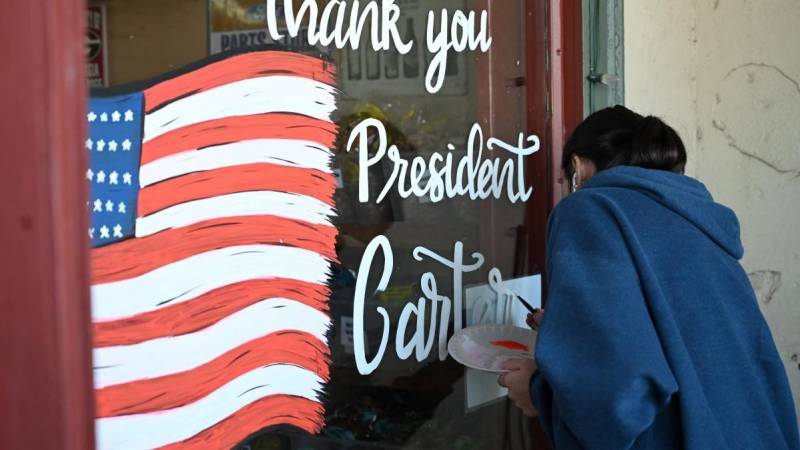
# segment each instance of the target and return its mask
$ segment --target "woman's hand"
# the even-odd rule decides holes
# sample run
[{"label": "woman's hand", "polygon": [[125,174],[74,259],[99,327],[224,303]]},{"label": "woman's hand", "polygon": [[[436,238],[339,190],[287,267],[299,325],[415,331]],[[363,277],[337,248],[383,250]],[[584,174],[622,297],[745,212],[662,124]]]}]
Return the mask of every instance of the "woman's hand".
[{"label": "woman's hand", "polygon": [[544,308],[537,308],[534,312],[527,315],[526,322],[531,329],[535,331],[538,331],[540,325],[544,317]]},{"label": "woman's hand", "polygon": [[530,384],[531,378],[537,367],[535,361],[528,359],[513,359],[505,362],[502,366],[503,370],[508,370],[511,372],[504,373],[499,376],[498,381],[499,385],[508,388],[508,396],[523,412],[527,417],[535,417],[538,413],[533,405],[530,393]]}]

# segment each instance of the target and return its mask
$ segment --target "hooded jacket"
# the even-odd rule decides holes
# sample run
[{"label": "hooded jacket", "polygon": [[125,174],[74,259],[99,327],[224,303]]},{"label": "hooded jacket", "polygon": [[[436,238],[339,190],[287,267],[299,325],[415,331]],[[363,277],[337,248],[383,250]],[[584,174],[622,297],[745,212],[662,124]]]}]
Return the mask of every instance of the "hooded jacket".
[{"label": "hooded jacket", "polygon": [[796,415],[785,370],[747,276],[739,262],[743,254],[738,221],[733,211],[715,202],[703,184],[689,177],[670,172],[623,166],[596,173],[582,189],[562,201],[554,210],[548,226],[548,301],[536,344],[537,371],[531,380],[531,395],[540,415],[540,420],[555,449],[741,449],[800,450]]}]

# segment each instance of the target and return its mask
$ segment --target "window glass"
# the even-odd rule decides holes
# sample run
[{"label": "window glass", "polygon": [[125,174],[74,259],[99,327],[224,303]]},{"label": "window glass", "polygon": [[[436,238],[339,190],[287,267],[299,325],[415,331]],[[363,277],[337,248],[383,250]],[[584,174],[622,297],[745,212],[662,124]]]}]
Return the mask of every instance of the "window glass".
[{"label": "window glass", "polygon": [[[533,158],[544,158],[535,136],[526,129],[526,12],[523,0],[506,0],[501,7],[479,0],[397,0],[401,13],[396,25],[401,39],[416,43],[405,55],[395,49],[376,51],[364,44],[357,48],[309,45],[305,34],[273,41],[267,29],[267,2],[258,0],[111,0],[90,3],[89,15],[97,20],[89,32],[87,50],[93,86],[106,85],[118,90],[128,83],[155,78],[206,58],[270,44],[327,60],[336,68],[337,106],[332,118],[340,130],[333,149],[332,172],[336,180],[336,261],[331,264],[327,343],[330,350],[329,379],[320,398],[324,411],[324,426],[318,434],[303,433],[286,422],[242,436],[239,449],[441,449],[530,448],[529,421],[501,394],[493,374],[466,369],[448,354],[446,343],[455,330],[468,325],[514,323],[524,327],[525,311],[518,302],[494,289],[502,280],[521,279],[511,290],[535,304],[540,298],[541,280],[529,270],[527,207],[531,192],[529,167]],[[427,16],[432,10],[438,18],[444,10],[451,19],[456,12],[475,12],[476,34],[485,10],[493,44],[485,51],[449,52],[442,86],[435,94],[426,89],[426,73],[436,56],[425,46]],[[450,176],[463,183],[464,193],[414,192],[410,185],[425,186],[431,178]],[[481,195],[480,177],[492,177],[496,187]],[[283,2],[277,2],[278,25],[286,31]],[[381,275],[391,263],[391,272],[384,289],[379,289]],[[437,170],[429,164],[441,156]],[[390,157],[391,145],[398,151]]]}]

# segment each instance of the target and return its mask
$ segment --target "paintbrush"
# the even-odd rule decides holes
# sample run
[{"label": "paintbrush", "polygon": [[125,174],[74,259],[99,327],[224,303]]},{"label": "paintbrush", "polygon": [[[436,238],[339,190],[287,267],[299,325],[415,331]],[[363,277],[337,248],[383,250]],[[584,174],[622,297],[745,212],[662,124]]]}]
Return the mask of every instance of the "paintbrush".
[{"label": "paintbrush", "polygon": [[517,298],[522,304],[531,314],[535,314],[535,313],[537,309],[533,307],[530,303],[514,291],[515,298]]}]

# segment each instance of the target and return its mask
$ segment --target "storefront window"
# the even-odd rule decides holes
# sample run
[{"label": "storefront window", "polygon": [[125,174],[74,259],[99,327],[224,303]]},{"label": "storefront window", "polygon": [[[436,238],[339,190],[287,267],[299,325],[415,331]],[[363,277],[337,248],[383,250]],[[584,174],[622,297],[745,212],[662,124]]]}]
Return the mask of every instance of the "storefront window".
[{"label": "storefront window", "polygon": [[[358,48],[310,45],[307,38],[308,21],[301,22],[299,35],[275,42],[268,31],[268,2],[256,0],[111,0],[89,4],[96,24],[89,32],[89,52],[93,86],[105,84],[112,90],[93,92],[96,97],[124,91],[127,83],[156,78],[197,61],[260,48],[281,49],[321,58],[336,67],[337,105],[331,119],[339,128],[331,160],[335,181],[335,261],[331,265],[329,307],[330,376],[319,399],[324,409],[324,425],[318,434],[308,434],[286,424],[248,431],[239,442],[240,449],[515,449],[530,448],[530,422],[506,399],[496,383],[496,375],[465,368],[447,354],[447,340],[457,328],[484,323],[513,323],[524,327],[525,309],[497,289],[502,285],[534,303],[541,299],[541,279],[529,264],[531,198],[550,194],[533,190],[531,165],[546,157],[540,130],[528,129],[528,92],[526,86],[526,6],[523,0],[507,0],[500,6],[477,0],[399,0],[400,16],[396,22],[401,39],[417,43],[405,54],[393,47],[379,52],[362,43]],[[429,12],[437,18],[474,13],[471,32],[475,40],[492,37],[490,47],[447,52],[442,85],[432,93],[425,76],[437,57],[425,44]],[[287,32],[283,1],[275,8],[279,26]],[[439,179],[439,187],[425,190],[431,179]],[[368,24],[362,33],[369,36],[373,31]],[[320,12],[328,2],[318,1]]]}]

